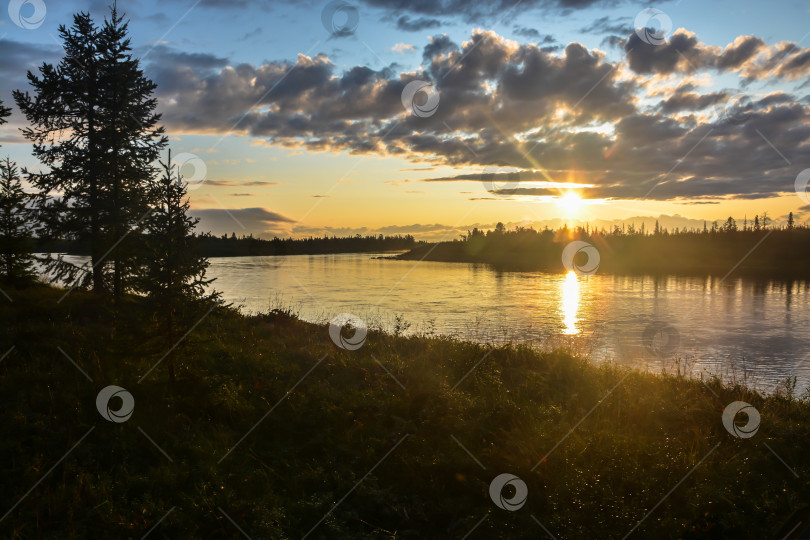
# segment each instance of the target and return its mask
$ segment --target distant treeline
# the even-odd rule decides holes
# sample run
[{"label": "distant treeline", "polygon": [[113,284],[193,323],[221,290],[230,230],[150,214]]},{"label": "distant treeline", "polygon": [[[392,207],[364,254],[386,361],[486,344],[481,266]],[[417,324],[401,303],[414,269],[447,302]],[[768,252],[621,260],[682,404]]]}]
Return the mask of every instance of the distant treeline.
[{"label": "distant treeline", "polygon": [[[739,227],[732,218],[721,226],[715,225],[701,229],[677,230],[673,232],[657,227],[652,232],[641,229],[616,227],[610,231],[578,227],[539,231],[529,228],[506,230],[500,223],[495,230],[483,231],[475,228],[457,241],[419,246],[407,253],[397,256],[398,259],[487,263],[504,270],[542,270],[552,272],[564,272],[563,249],[575,240],[587,241],[598,250],[600,262],[598,271],[602,273],[701,274],[725,275],[729,273],[774,277],[810,279],[810,228],[795,226],[791,219],[786,226],[775,227],[764,225],[759,221]],[[588,256],[584,251],[576,255],[575,265],[587,265]]]},{"label": "distant treeline", "polygon": [[[287,239],[275,238],[271,240],[256,238],[251,235],[238,237],[234,234],[218,236],[207,233],[194,235],[193,240],[198,246],[197,252],[203,256],[208,257],[260,256],[283,255],[326,254],[398,251],[414,249],[418,244],[412,235],[399,235],[391,236],[377,235],[338,237],[312,237],[301,239],[285,238]],[[37,250],[43,252],[59,252],[77,255],[85,255],[90,253],[89,243],[80,241],[68,242],[43,242],[37,246]]]},{"label": "distant treeline", "polygon": [[285,238],[287,239],[275,238],[267,240],[246,236],[238,237],[234,234],[219,236],[208,234],[197,235],[200,252],[208,257],[287,255],[324,254],[374,252],[409,250],[415,248],[417,244],[413,236],[391,236],[377,235],[338,237],[312,237],[301,239]]}]

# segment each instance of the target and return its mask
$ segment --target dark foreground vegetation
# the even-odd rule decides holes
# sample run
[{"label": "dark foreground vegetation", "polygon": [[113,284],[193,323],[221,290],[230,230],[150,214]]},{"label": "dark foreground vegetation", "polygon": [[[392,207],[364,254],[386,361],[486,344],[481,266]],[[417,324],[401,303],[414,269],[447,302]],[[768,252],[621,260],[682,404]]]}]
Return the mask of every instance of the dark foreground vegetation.
[{"label": "dark foreground vegetation", "polygon": [[[788,382],[768,398],[741,387],[599,365],[561,350],[541,353],[524,346],[485,347],[448,338],[395,336],[372,331],[359,351],[338,349],[325,327],[306,323],[283,311],[248,318],[224,306],[205,275],[208,260],[198,252],[185,184],[170,155],[150,82],[131,55],[126,24],[115,8],[101,25],[82,12],[58,32],[66,54],[56,66],[44,64],[13,97],[28,121],[23,133],[44,167],[20,171],[8,159],[0,169],[0,408],[0,538],[74,539],[241,538],[265,539],[446,538],[536,539],[551,531],[556,538],[792,538],[810,524],[810,402]],[[736,231],[643,235],[515,232],[474,233],[463,242],[438,246],[437,256],[558,266],[561,246],[575,237],[594,242],[608,268],[639,254],[670,272],[696,263],[725,266],[771,231]],[[30,250],[33,236],[51,242],[87,242],[92,262],[88,270],[53,257],[45,265],[69,290],[35,284]],[[762,269],[780,267],[807,268],[807,230],[780,231],[743,263]],[[741,399],[761,412],[762,426],[752,439],[735,439],[720,422],[725,406]],[[511,472],[528,485],[528,502],[512,513],[494,506],[488,490],[494,477]],[[112,384],[122,389],[108,402],[99,399]],[[131,400],[132,416],[115,417]],[[34,188],[31,194],[21,189],[23,177]],[[0,103],[0,123],[10,114]]]},{"label": "dark foreground vegetation", "polygon": [[[581,228],[537,231],[532,229],[505,230],[501,227],[490,231],[473,230],[460,240],[419,246],[397,258],[409,260],[424,260],[450,262],[482,262],[507,270],[541,270],[553,272],[564,271],[562,256],[564,248],[574,240],[583,240],[597,248],[600,258],[599,273],[696,274],[724,275],[733,269],[735,275],[800,278],[810,278],[810,229],[790,225],[779,228],[767,228],[757,225],[739,227],[730,217],[724,227],[672,232],[662,230],[652,231],[615,229],[611,232],[590,230]],[[573,262],[579,266],[587,263],[587,255],[582,253]]]},{"label": "dark foreground vegetation", "polygon": [[[337,349],[324,326],[308,325],[281,311],[249,318],[227,308],[210,313],[170,354],[178,372],[172,385],[164,361],[149,371],[168,351],[162,339],[155,339],[150,306],[141,298],[126,296],[117,300],[77,289],[59,302],[65,290],[38,286],[24,290],[5,289],[14,302],[0,301],[3,324],[0,370],[1,429],[0,462],[0,538],[200,538],[244,538],[235,523],[252,539],[310,539],[402,538],[461,539],[480,523],[467,538],[538,539],[546,535],[538,521],[557,538],[623,538],[643,519],[629,538],[783,538],[799,522],[790,539],[810,523],[810,403],[787,386],[768,398],[741,387],[593,364],[562,351],[540,353],[518,345],[492,349],[447,338],[391,336],[371,330],[365,345],[355,352]],[[747,401],[760,411],[763,424],[753,439],[734,439],[721,424],[723,407],[736,400]],[[496,508],[487,493],[491,480],[505,471],[519,477],[529,486],[526,505],[514,513]],[[95,407],[98,392],[113,383],[134,395],[134,414],[120,425],[103,419]]]}]

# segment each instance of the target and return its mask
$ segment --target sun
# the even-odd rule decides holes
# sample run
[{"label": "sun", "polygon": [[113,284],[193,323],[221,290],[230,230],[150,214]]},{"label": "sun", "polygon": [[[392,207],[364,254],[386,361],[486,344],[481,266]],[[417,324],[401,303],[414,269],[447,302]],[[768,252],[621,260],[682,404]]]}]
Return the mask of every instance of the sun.
[{"label": "sun", "polygon": [[581,197],[575,192],[571,191],[562,196],[558,199],[557,204],[566,211],[567,214],[571,215],[576,213],[579,209],[583,203]]}]

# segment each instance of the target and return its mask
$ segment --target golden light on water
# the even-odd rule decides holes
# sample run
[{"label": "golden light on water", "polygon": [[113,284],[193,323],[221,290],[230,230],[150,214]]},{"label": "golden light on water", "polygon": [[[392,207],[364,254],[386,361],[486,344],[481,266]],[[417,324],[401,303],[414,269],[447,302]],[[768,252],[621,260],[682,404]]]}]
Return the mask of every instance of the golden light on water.
[{"label": "golden light on water", "polygon": [[577,315],[580,298],[580,294],[578,278],[575,272],[570,271],[562,282],[561,287],[561,293],[562,300],[561,311],[563,316],[564,332],[565,335],[575,335],[581,332],[576,326],[578,321]]}]

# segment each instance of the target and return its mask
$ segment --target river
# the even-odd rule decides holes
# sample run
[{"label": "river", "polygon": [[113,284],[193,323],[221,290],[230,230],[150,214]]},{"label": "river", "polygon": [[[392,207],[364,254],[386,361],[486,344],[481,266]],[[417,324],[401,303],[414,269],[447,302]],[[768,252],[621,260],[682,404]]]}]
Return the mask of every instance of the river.
[{"label": "river", "polygon": [[772,391],[780,380],[796,375],[800,391],[810,383],[810,283],[710,277],[589,275],[497,271],[483,264],[400,261],[377,258],[374,253],[306,256],[211,258],[209,274],[226,299],[250,314],[276,308],[290,308],[307,321],[324,322],[341,313],[355,313],[371,327],[411,334],[442,334],[485,343],[517,342],[547,349],[561,345],[570,346],[597,361],[613,361],[657,371],[683,371],[695,377],[717,375],[728,381],[739,381],[765,391]]}]

